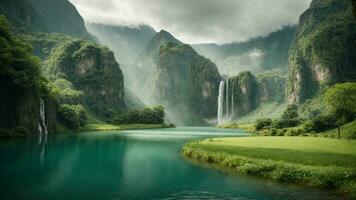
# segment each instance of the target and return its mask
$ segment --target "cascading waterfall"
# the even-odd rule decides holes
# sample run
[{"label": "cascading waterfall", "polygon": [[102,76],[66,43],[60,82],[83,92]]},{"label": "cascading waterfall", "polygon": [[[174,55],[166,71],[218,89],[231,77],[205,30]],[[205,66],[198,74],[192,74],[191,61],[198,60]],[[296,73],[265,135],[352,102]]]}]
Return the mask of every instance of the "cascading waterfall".
[{"label": "cascading waterfall", "polygon": [[221,125],[223,121],[222,116],[223,118],[223,114],[224,100],[224,94],[225,82],[223,81],[221,81],[219,87],[218,104],[218,125]]},{"label": "cascading waterfall", "polygon": [[226,116],[228,119],[229,115],[229,79],[227,79],[226,82]]},{"label": "cascading waterfall", "polygon": [[231,92],[231,118],[235,117],[234,116],[234,86],[232,83]]},{"label": "cascading waterfall", "polygon": [[38,127],[40,135],[46,135],[48,134],[48,130],[46,125],[45,112],[45,106],[44,102],[42,98],[40,98],[40,122],[38,123]]},{"label": "cascading waterfall", "polygon": [[45,110],[45,106],[44,102],[42,98],[40,98],[40,121],[38,124],[39,136],[39,140],[38,142],[40,150],[40,161],[41,165],[43,165],[45,156],[47,141],[48,130],[46,125]]}]

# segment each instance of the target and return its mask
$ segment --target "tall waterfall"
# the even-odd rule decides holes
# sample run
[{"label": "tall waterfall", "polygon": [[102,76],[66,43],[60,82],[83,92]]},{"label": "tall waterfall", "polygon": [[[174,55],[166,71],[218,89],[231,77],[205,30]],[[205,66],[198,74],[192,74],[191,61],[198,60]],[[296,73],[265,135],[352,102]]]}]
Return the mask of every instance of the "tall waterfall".
[{"label": "tall waterfall", "polygon": [[229,115],[229,79],[227,79],[226,82],[226,116],[228,119]]},{"label": "tall waterfall", "polygon": [[224,94],[225,82],[223,81],[221,81],[219,87],[218,104],[218,125],[221,125],[223,121],[223,115],[224,99]]},{"label": "tall waterfall", "polygon": [[234,116],[234,86],[232,83],[231,92],[231,118],[235,117]]},{"label": "tall waterfall", "polygon": [[40,98],[40,122],[38,123],[38,127],[40,134],[41,135],[45,134],[46,135],[48,134],[48,130],[46,125],[45,112],[45,106],[44,102],[42,98]]}]

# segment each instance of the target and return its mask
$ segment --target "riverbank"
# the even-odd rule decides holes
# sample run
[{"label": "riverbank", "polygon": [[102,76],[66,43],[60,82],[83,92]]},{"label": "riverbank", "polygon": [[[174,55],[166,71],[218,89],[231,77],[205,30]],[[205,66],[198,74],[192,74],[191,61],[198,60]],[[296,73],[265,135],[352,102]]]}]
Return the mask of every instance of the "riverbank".
[{"label": "riverbank", "polygon": [[167,128],[171,128],[173,127],[167,124],[130,124],[114,125],[108,124],[94,123],[90,123],[92,124],[87,124],[87,125],[80,129],[80,131],[103,131],[122,130],[133,130],[138,129],[136,130],[143,129],[150,129]]},{"label": "riverbank", "polygon": [[224,169],[234,170],[236,173],[241,174],[253,175],[282,182],[302,184],[325,189],[332,189],[347,195],[352,198],[356,198],[356,141],[351,141],[323,138],[301,137],[250,137],[246,138],[224,138],[208,139],[201,141],[189,143],[183,147],[182,152],[185,157],[205,163],[215,164]]},{"label": "riverbank", "polygon": [[[77,132],[99,131],[105,131],[124,130],[132,130],[151,129],[170,128],[174,128],[174,125],[164,124],[129,124],[115,125],[103,123],[89,123],[82,127],[76,130],[71,130],[59,124],[58,124],[56,133],[54,134],[61,134]],[[20,138],[25,137],[32,136],[34,135],[30,135],[23,133],[25,132],[21,132],[10,130],[0,130],[0,138],[3,139]]]}]

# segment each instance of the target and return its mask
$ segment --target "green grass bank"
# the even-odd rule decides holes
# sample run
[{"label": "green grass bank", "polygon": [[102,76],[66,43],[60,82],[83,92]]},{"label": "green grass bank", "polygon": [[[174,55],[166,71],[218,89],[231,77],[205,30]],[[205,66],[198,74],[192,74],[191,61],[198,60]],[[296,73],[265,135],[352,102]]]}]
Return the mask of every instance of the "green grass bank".
[{"label": "green grass bank", "polygon": [[183,147],[182,152],[185,157],[201,162],[214,164],[224,169],[232,170],[238,174],[242,174],[253,175],[281,182],[295,183],[300,184],[327,189],[335,190],[346,195],[352,199],[356,199],[356,141],[339,140],[327,138],[299,137],[285,137],[257,137],[235,138],[222,138],[210,139],[189,143]]}]

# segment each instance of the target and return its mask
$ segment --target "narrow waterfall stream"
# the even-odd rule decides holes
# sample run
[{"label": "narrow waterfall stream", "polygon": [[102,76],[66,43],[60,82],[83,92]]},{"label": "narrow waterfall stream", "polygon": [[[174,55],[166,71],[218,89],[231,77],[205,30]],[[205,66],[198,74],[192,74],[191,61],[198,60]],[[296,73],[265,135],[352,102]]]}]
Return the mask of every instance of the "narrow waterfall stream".
[{"label": "narrow waterfall stream", "polygon": [[218,104],[218,125],[221,125],[223,122],[222,118],[223,116],[224,98],[224,94],[225,82],[223,81],[221,81],[219,87]]},{"label": "narrow waterfall stream", "polygon": [[40,98],[40,122],[38,123],[38,127],[40,135],[46,135],[48,134],[48,130],[46,125],[45,110],[45,106],[44,102],[42,98]]}]

